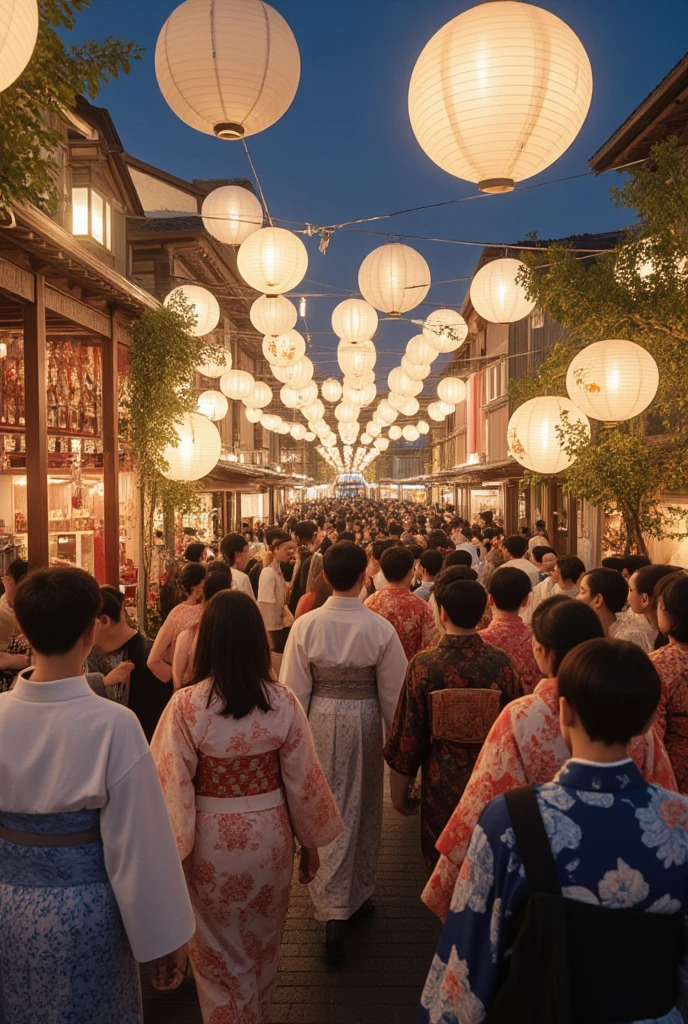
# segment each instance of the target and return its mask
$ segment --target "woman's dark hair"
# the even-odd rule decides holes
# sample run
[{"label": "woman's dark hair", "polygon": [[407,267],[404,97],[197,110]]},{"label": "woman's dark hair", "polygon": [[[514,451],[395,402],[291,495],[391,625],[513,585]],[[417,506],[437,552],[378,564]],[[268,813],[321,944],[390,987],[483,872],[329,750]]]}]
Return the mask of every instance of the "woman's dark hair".
[{"label": "woman's dark hair", "polygon": [[217,697],[221,705],[220,715],[241,720],[256,708],[267,713],[271,708],[267,687],[272,680],[270,651],[264,623],[256,602],[240,591],[224,590],[211,598],[204,610],[200,620],[191,685],[210,679],[212,683],[207,706]]},{"label": "woman's dark hair", "polygon": [[557,676],[559,696],[565,698],[574,709],[590,740],[607,744],[626,744],[635,736],[642,734],[647,728],[657,708],[661,695],[661,682],[655,667],[639,646],[627,641],[601,638],[587,641],[579,645],[563,659]]},{"label": "woman's dark hair", "polygon": [[206,603],[216,594],[232,588],[232,580],[231,575],[225,572],[216,571],[208,574],[204,582],[203,597]]},{"label": "woman's dark hair", "polygon": [[625,568],[629,576],[631,575],[640,569],[652,565],[651,561],[647,556],[637,555],[628,555],[625,560]]},{"label": "woman's dark hair", "polygon": [[84,570],[69,567],[37,570],[29,574],[18,588],[14,606],[17,622],[33,650],[45,656],[65,654],[73,649],[79,640],[100,614],[102,603],[102,595],[97,581]]},{"label": "woman's dark hair", "polygon": [[683,571],[680,567],[671,565],[650,565],[640,568],[634,575],[634,582],[635,588],[638,594],[647,595],[654,599],[654,593],[659,581],[666,577]]},{"label": "woman's dark hair", "polygon": [[602,559],[601,566],[621,573],[626,566],[626,559],[619,556],[609,556]]},{"label": "woman's dark hair", "polygon": [[205,564],[207,575],[215,573],[222,573],[231,578],[231,567],[226,562],[218,560],[214,560]]},{"label": "woman's dark hair", "polygon": [[546,650],[554,652],[553,674],[557,675],[560,665],[567,654],[577,646],[589,640],[603,638],[604,632],[598,617],[590,607],[563,594],[559,594],[546,599],[536,608],[532,618],[532,628],[535,638]]},{"label": "woman's dark hair", "polygon": [[269,530],[267,539],[270,550],[274,551],[280,546],[291,541],[291,537],[290,534],[282,530]]},{"label": "woman's dark hair", "polygon": [[477,626],[485,612],[487,601],[487,593],[479,582],[465,579],[459,579],[440,587],[438,592],[436,584],[434,589],[435,597],[438,608],[444,609],[454,626],[466,629],[472,629]]},{"label": "woman's dark hair", "polygon": [[29,573],[29,564],[27,561],[20,559],[14,559],[8,566],[6,570],[6,575],[12,579],[16,585]]},{"label": "woman's dark hair", "polygon": [[688,573],[680,571],[664,577],[659,582],[654,590],[655,600],[661,600],[665,612],[671,620],[671,626],[667,631],[668,635],[680,643],[688,643]]},{"label": "woman's dark hair", "polygon": [[124,594],[117,589],[108,585],[100,586],[102,601],[102,609],[100,614],[108,617],[114,622],[121,622],[124,600]]},{"label": "woman's dark hair", "polygon": [[198,563],[187,563],[182,569],[179,578],[180,585],[184,591],[188,596],[193,588],[203,582],[207,574],[205,566]]},{"label": "woman's dark hair", "polygon": [[225,562],[233,566],[237,554],[241,553],[248,545],[248,541],[245,536],[237,533],[230,533],[223,538],[220,545],[220,553]]},{"label": "woman's dark hair", "polygon": [[620,573],[610,568],[601,568],[590,571],[584,575],[592,597],[601,595],[608,610],[616,615],[623,610],[628,599],[628,583]]},{"label": "woman's dark hair", "polygon": [[556,554],[555,550],[551,547],[547,545],[538,545],[533,547],[531,552],[533,559],[536,563],[541,563],[546,554]]}]

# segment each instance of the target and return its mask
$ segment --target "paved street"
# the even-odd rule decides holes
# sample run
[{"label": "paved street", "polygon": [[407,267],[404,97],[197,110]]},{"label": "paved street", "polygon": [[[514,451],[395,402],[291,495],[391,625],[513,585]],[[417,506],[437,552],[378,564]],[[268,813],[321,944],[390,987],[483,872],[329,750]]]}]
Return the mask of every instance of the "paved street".
[{"label": "paved street", "polygon": [[[323,926],[314,922],[307,890],[295,883],[285,930],[279,979],[269,1024],[414,1024],[419,996],[439,933],[439,924],[418,899],[426,874],[420,851],[417,818],[405,819],[395,813],[387,800],[385,807],[382,853],[375,900],[376,914],[352,930],[349,957],[344,967],[333,971],[322,963]],[[158,995],[147,984],[144,988],[146,1024],[201,1024],[194,986],[189,982],[171,996]]]}]

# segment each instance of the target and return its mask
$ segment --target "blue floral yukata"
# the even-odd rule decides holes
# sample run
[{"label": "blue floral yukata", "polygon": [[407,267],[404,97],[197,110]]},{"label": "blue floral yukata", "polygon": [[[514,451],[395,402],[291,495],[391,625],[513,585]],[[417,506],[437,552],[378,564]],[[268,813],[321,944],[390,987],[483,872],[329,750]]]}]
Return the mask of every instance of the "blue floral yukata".
[{"label": "blue floral yukata", "polygon": [[[534,787],[557,869],[563,897],[614,909],[632,909],[672,915],[688,908],[688,798],[645,782],[632,760],[603,766],[573,759],[566,763],[553,782]],[[420,1024],[481,1024],[496,992],[507,950],[503,938],[505,920],[526,905],[530,892],[503,795],[489,803],[477,824],[453,894],[452,903],[421,999]],[[661,1019],[662,1024],[682,1024],[678,1009]]]}]

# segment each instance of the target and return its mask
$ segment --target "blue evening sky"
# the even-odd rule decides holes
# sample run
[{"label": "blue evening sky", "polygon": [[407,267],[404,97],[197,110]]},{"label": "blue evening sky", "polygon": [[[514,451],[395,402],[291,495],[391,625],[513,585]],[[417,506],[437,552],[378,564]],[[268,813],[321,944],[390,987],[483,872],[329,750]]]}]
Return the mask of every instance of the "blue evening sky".
[{"label": "blue evening sky", "polygon": [[[276,126],[248,140],[273,216],[303,223],[329,224],[476,193],[475,186],[449,176],[429,161],[416,142],[408,120],[407,89],[413,65],[425,43],[444,23],[473,5],[463,0],[273,0],[296,34],[302,57],[302,78],[294,104]],[[369,251],[388,240],[387,232],[494,242],[515,241],[534,229],[544,238],[608,230],[628,223],[628,214],[613,207],[608,192],[621,176],[609,174],[396,218],[368,227],[385,234],[336,233],[325,257],[318,252],[317,239],[306,239],[310,262],[304,292],[356,293],[359,264]],[[532,182],[586,172],[588,159],[686,52],[688,0],[540,0],[541,5],[567,21],[585,45],[593,66],[594,92],[591,110],[580,135],[562,158]],[[180,122],[163,101],[154,74],[154,50],[159,29],[176,5],[175,0],[92,0],[93,9],[80,17],[78,35],[126,35],[146,47],[146,55],[129,76],[105,88],[95,103],[108,108],[129,153],[186,179],[251,176],[241,145],[208,138]],[[464,246],[411,241],[427,259],[435,282],[469,276],[480,250]],[[307,319],[312,336],[311,356],[324,371],[336,372],[336,339],[330,334],[330,315],[338,299],[309,299]],[[409,323],[384,323],[377,343],[381,353],[377,371],[391,369],[416,329]],[[427,302],[459,308],[465,293],[465,282],[432,286]],[[416,311],[427,315],[431,304]]]}]

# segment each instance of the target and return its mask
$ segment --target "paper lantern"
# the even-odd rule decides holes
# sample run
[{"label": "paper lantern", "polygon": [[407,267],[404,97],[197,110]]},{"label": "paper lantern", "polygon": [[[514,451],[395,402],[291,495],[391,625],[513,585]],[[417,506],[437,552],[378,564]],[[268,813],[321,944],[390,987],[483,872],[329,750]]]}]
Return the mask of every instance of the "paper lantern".
[{"label": "paper lantern", "polygon": [[589,110],[592,94],[592,71],[585,49],[573,31],[556,16],[531,4],[500,0],[476,6],[445,24],[424,47],[412,74],[409,91],[409,116],[418,142],[429,158],[450,174],[475,183],[484,192],[510,192],[515,183],[538,174],[559,158],[576,138]]},{"label": "paper lantern", "polygon": [[386,451],[389,446],[389,439],[385,437],[378,437],[373,443],[374,447],[380,452]]},{"label": "paper lantern", "polygon": [[236,369],[233,369],[220,378],[220,390],[229,398],[236,401],[242,401],[250,395],[255,384],[253,376],[248,372]]},{"label": "paper lantern", "polygon": [[318,390],[316,382],[311,381],[304,386],[300,387],[297,391],[297,408],[303,409],[307,407],[317,399]]},{"label": "paper lantern", "polygon": [[353,444],[356,440],[359,434],[360,426],[356,420],[352,422],[340,422],[338,425],[338,432],[341,439],[345,444]]},{"label": "paper lantern", "polygon": [[267,430],[273,432],[275,432],[281,421],[281,417],[274,414],[264,414],[260,420],[261,425]]},{"label": "paper lantern", "polygon": [[359,440],[361,444],[366,445],[371,443],[373,439],[366,431],[360,436]]},{"label": "paper lantern", "polygon": [[299,391],[289,385],[284,385],[280,390],[280,401],[286,408],[293,409],[297,408]]},{"label": "paper lantern", "polygon": [[445,417],[454,414],[455,408],[453,404],[449,403],[439,400],[437,403],[439,410],[443,413]]},{"label": "paper lantern", "polygon": [[428,317],[423,326],[423,334],[436,349],[438,353],[449,353],[458,349],[468,336],[468,326],[460,313],[449,309],[442,309],[434,312]]},{"label": "paper lantern", "polygon": [[345,401],[348,401],[362,408],[367,406],[374,402],[377,395],[377,390],[374,384],[361,386],[345,383],[343,389],[343,397]]},{"label": "paper lantern", "polygon": [[315,400],[302,408],[302,412],[308,421],[315,422],[323,418],[325,414],[325,406],[317,397]]},{"label": "paper lantern", "polygon": [[349,385],[353,387],[365,387],[375,383],[375,374],[373,370],[362,374],[344,374],[342,382],[343,385]]},{"label": "paper lantern", "polygon": [[507,440],[510,453],[517,462],[532,471],[544,475],[552,475],[568,468],[576,460],[565,452],[557,428],[564,428],[566,423],[571,425],[582,424],[589,436],[591,427],[586,416],[567,398],[549,396],[533,398],[522,405],[512,415],[507,428]]},{"label": "paper lantern", "polygon": [[290,433],[291,429],[291,425],[287,422],[280,420],[280,424],[276,427],[275,431],[277,434],[285,436]]},{"label": "paper lantern", "polygon": [[426,420],[420,420],[417,424],[417,428],[420,435],[427,435],[430,431],[430,427]]},{"label": "paper lantern", "polygon": [[[509,323],[518,321],[529,315],[535,307],[535,301],[528,299],[524,286],[516,281],[517,276],[523,267],[519,260],[508,258],[502,258],[488,262],[478,271],[471,282],[470,291],[471,301],[477,313],[487,321],[494,323]],[[502,2],[502,0],[493,0],[493,2]]]},{"label": "paper lantern", "polygon": [[36,0],[0,0],[0,92],[6,89],[16,81],[28,65],[36,45],[39,22],[39,12]]},{"label": "paper lantern", "polygon": [[273,397],[273,391],[266,382],[260,381],[255,383],[249,395],[243,399],[245,405],[249,407],[258,408],[264,408],[271,404]]},{"label": "paper lantern", "polygon": [[166,446],[162,455],[169,467],[163,474],[169,480],[190,482],[202,479],[212,471],[217,464],[221,454],[221,440],[217,428],[204,416],[197,413],[186,413],[175,426],[178,444]]},{"label": "paper lantern", "polygon": [[322,383],[321,390],[322,396],[325,401],[331,403],[339,401],[342,395],[342,386],[335,378],[329,378]]},{"label": "paper lantern", "polygon": [[306,344],[304,339],[298,331],[292,329],[287,333],[275,336],[267,335],[263,338],[262,349],[265,359],[273,366],[285,367],[297,363],[304,357],[306,350]]},{"label": "paper lantern", "polygon": [[639,415],[649,406],[656,394],[659,382],[658,366],[651,354],[640,346],[627,340],[609,339],[592,344],[576,355],[569,366],[566,381],[567,392],[574,404],[588,416],[598,420],[609,421],[627,420]]},{"label": "paper lantern", "polygon": [[398,417],[398,411],[392,406],[388,400],[384,399],[378,405],[374,418],[384,426],[390,426]]},{"label": "paper lantern", "polygon": [[330,432],[330,428],[324,419],[311,421],[310,424],[311,430],[319,436],[326,436]]},{"label": "paper lantern", "polygon": [[407,442],[413,443],[419,439],[420,434],[416,426],[412,424],[404,426],[402,432],[403,437]]},{"label": "paper lantern", "polygon": [[335,407],[334,414],[336,419],[342,423],[353,423],[358,419],[359,411],[357,406],[350,402],[342,401]]},{"label": "paper lantern", "polygon": [[213,190],[203,201],[201,215],[206,232],[225,244],[236,246],[242,244],[250,234],[261,228],[263,224],[263,209],[259,200],[248,188],[236,185],[226,185]]},{"label": "paper lantern", "polygon": [[298,317],[296,306],[283,295],[262,295],[253,302],[250,311],[250,321],[259,333],[269,336],[275,336],[287,334],[295,327]]},{"label": "paper lantern", "polygon": [[443,403],[439,402],[434,402],[429,404],[427,411],[428,416],[433,420],[437,422],[443,422],[447,414],[444,410]]},{"label": "paper lantern", "polygon": [[378,327],[378,314],[371,304],[361,299],[352,298],[342,302],[334,309],[332,317],[332,327],[336,336],[344,340],[354,342],[361,342],[372,339]]},{"label": "paper lantern", "polygon": [[307,432],[306,426],[301,423],[296,423],[291,426],[290,431],[292,437],[297,441],[301,441],[305,439]]},{"label": "paper lantern", "polygon": [[222,420],[227,414],[229,407],[227,399],[221,392],[213,390],[208,390],[201,393],[197,402],[197,412],[214,422]]},{"label": "paper lantern", "polygon": [[414,364],[423,365],[431,364],[438,357],[438,348],[423,334],[419,334],[413,338],[407,343],[406,352],[409,361]]},{"label": "paper lantern", "polygon": [[431,282],[430,270],[424,258],[412,248],[401,243],[389,243],[376,249],[365,258],[359,270],[359,289],[366,300],[377,309],[381,310],[392,316],[398,316],[422,303],[429,290]]},{"label": "paper lantern", "polygon": [[300,76],[300,55],[293,33],[280,14],[262,0],[187,0],[172,12],[162,29],[157,42],[155,57],[156,76],[163,96],[176,115],[187,124],[203,133],[230,140],[251,136],[269,127],[283,116],[295,96]]},{"label": "paper lantern", "polygon": [[337,442],[336,436],[333,434],[322,440],[322,443],[325,448],[330,448],[336,446]]},{"label": "paper lantern", "polygon": [[[314,367],[312,362],[309,358],[304,356],[296,363],[285,366],[272,365],[272,371],[275,377],[282,383],[288,384],[294,388],[299,389],[306,386],[312,378]],[[314,397],[317,397],[317,389]]]},{"label": "paper lantern", "polygon": [[373,370],[377,357],[375,346],[372,341],[354,342],[343,340],[338,343],[337,357],[340,368],[344,374],[358,376]]},{"label": "paper lantern", "polygon": [[286,292],[298,286],[305,275],[308,265],[308,257],[305,245],[297,235],[283,228],[275,227],[265,227],[251,234],[241,245],[237,255],[237,265],[242,278],[252,287],[268,296]]},{"label": "paper lantern", "polygon": [[388,432],[389,438],[393,441],[399,440],[402,436],[402,428],[395,424],[390,427]]},{"label": "paper lantern", "polygon": [[261,408],[253,407],[245,407],[245,415],[248,422],[254,424],[260,423],[264,414]]},{"label": "paper lantern", "polygon": [[455,377],[445,377],[439,383],[437,389],[438,398],[443,402],[450,405],[455,406],[464,401],[466,397],[466,387],[465,383],[462,379]]},{"label": "paper lantern", "polygon": [[195,325],[189,328],[189,333],[196,337],[202,337],[216,329],[220,319],[220,308],[216,298],[211,292],[200,286],[188,284],[173,289],[164,300],[164,306],[168,307],[181,298],[185,300],[195,318]]},{"label": "paper lantern", "polygon": [[379,436],[382,432],[382,426],[374,420],[370,420],[366,425],[366,432],[373,438]]},{"label": "paper lantern", "polygon": [[222,353],[217,359],[196,367],[197,372],[206,377],[211,379],[215,379],[220,377],[232,368],[232,355],[229,349],[223,349]]},{"label": "paper lantern", "polygon": [[429,364],[421,365],[410,362],[408,355],[403,355],[401,362],[401,368],[409,379],[417,382],[425,379],[431,372],[431,367]]},{"label": "paper lantern", "polygon": [[388,376],[388,386],[391,391],[403,396],[413,396],[420,393],[423,389],[423,382],[411,380],[400,367],[395,367]]},{"label": "paper lantern", "polygon": [[419,403],[416,397],[408,396],[401,396],[392,392],[389,396],[388,400],[390,404],[397,412],[403,416],[413,416],[417,414],[419,410]]},{"label": "paper lantern", "polygon": [[307,432],[304,437],[304,440],[308,442],[313,442],[316,438],[316,437],[315,433],[311,431],[307,431]]}]

